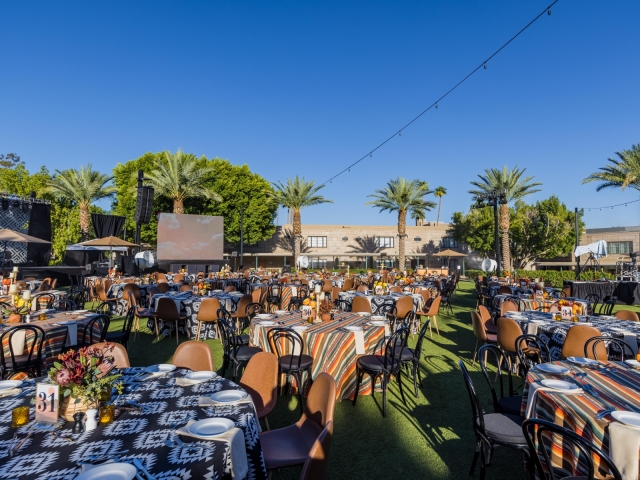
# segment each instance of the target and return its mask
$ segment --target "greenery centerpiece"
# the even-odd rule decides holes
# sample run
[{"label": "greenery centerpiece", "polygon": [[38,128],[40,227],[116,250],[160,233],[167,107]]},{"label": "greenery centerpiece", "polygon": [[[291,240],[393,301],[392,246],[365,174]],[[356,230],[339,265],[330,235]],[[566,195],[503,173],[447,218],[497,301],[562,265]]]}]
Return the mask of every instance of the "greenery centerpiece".
[{"label": "greenery centerpiece", "polygon": [[[87,347],[77,351],[71,350],[58,356],[58,361],[54,362],[54,366],[49,370],[48,375],[52,382],[60,386],[60,416],[72,422],[74,413],[97,407],[101,395],[104,391],[113,387],[115,382],[121,375],[117,373],[112,373],[115,366],[114,357],[110,354],[113,350],[114,345],[106,344],[103,348]],[[119,383],[116,387],[120,393],[123,384]]]}]

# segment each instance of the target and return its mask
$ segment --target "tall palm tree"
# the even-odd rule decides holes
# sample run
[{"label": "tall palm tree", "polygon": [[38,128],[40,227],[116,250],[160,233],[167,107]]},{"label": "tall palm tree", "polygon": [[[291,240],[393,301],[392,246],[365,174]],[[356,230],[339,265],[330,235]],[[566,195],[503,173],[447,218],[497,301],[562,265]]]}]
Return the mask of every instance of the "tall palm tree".
[{"label": "tall palm tree", "polygon": [[113,179],[108,175],[92,170],[92,165],[88,163],[87,167],[81,166],[79,170],[71,169],[60,171],[55,169],[55,174],[49,186],[46,191],[57,197],[70,201],[75,206],[79,206],[79,219],[83,242],[88,240],[90,229],[90,219],[89,208],[92,203],[101,199],[112,197],[116,191],[116,187],[112,185],[106,185]]},{"label": "tall palm tree", "polygon": [[593,173],[583,180],[583,184],[596,181],[600,182],[596,189],[598,191],[611,187],[618,187],[623,191],[627,186],[640,191],[640,144],[632,145],[631,149],[620,152],[615,152],[619,159],[608,158],[610,165],[600,168],[598,172]]},{"label": "tall palm tree", "polygon": [[324,203],[333,203],[333,201],[325,198],[316,193],[325,186],[315,186],[315,181],[305,181],[304,177],[300,178],[296,175],[293,181],[289,177],[285,183],[279,182],[273,183],[274,191],[271,195],[278,204],[293,211],[293,249],[294,265],[297,265],[297,260],[300,254],[300,244],[299,240],[302,236],[301,219],[301,209],[307,207]]},{"label": "tall palm tree", "polygon": [[198,160],[194,155],[184,154],[181,149],[174,154],[167,152],[163,152],[158,160],[158,167],[150,173],[144,174],[154,188],[154,193],[168,198],[173,201],[173,213],[180,214],[184,213],[184,201],[189,198],[204,197],[216,201],[222,201],[222,197],[207,187],[207,176],[213,172],[213,167],[209,166],[202,167],[198,165]]},{"label": "tall palm tree", "polygon": [[447,194],[445,187],[439,186],[434,191],[434,196],[439,197],[438,210],[436,225],[438,225],[439,221],[442,198],[442,197]]},{"label": "tall palm tree", "polygon": [[472,181],[471,184],[478,188],[475,190],[468,190],[471,195],[480,195],[495,191],[502,191],[506,192],[506,199],[507,203],[500,205],[500,230],[502,235],[501,242],[503,270],[511,270],[511,258],[509,244],[509,208],[507,204],[539,191],[541,191],[535,187],[543,185],[538,182],[532,182],[533,176],[522,178],[527,168],[521,169],[516,165],[513,170],[509,170],[506,166],[501,169],[485,169],[485,175],[478,175],[481,181]]},{"label": "tall palm tree", "polygon": [[428,183],[417,179],[409,180],[399,177],[389,181],[383,189],[377,190],[369,196],[375,199],[365,204],[380,208],[381,213],[382,211],[398,212],[398,227],[399,267],[401,271],[405,271],[405,257],[406,227],[407,213],[411,213],[412,218],[425,218],[425,211],[430,210],[436,206],[435,202],[426,201],[423,197],[434,192],[429,189]]}]

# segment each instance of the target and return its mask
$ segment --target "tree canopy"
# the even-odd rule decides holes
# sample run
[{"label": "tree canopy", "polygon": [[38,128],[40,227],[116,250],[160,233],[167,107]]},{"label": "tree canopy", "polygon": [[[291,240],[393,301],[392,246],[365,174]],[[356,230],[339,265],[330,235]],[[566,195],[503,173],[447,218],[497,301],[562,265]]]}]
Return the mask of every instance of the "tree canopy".
[{"label": "tree canopy", "polygon": [[630,187],[636,190],[640,190],[640,144],[632,145],[631,150],[625,150],[621,152],[616,152],[618,159],[608,158],[609,164],[601,168],[584,179],[582,183],[600,182],[596,189],[598,191],[607,188],[619,188],[623,190],[628,187]]}]

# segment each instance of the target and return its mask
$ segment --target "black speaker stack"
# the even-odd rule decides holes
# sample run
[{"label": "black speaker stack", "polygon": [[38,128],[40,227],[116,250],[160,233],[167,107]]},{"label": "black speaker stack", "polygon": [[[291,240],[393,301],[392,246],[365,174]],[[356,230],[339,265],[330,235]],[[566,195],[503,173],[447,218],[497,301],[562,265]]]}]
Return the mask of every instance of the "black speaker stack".
[{"label": "black speaker stack", "polygon": [[135,212],[134,219],[137,224],[145,224],[149,222],[153,213],[153,207],[154,191],[153,187],[147,186],[138,187],[136,208]]}]

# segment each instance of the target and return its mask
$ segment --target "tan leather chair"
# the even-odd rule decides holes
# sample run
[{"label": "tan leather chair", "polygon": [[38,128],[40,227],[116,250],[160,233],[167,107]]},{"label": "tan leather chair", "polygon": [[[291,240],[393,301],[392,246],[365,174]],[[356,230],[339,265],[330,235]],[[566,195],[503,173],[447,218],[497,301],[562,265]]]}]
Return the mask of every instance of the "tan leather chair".
[{"label": "tan leather chair", "polygon": [[353,290],[354,288],[354,279],[352,278],[346,278],[344,281],[342,289],[342,291],[346,291]]},{"label": "tan leather chair", "polygon": [[615,317],[621,320],[632,321],[638,322],[640,320],[636,312],[629,310],[620,310],[615,313]]},{"label": "tan leather chair", "polygon": [[214,365],[211,352],[207,344],[205,343],[194,341],[186,341],[179,345],[175,351],[172,361],[172,364],[179,368],[187,368],[193,371],[214,371]]},{"label": "tan leather chair", "polygon": [[118,301],[118,299],[116,298],[107,297],[106,292],[104,286],[99,283],[95,285],[95,290],[99,301],[102,302],[106,302],[113,303]]},{"label": "tan leather chair", "polygon": [[178,283],[184,280],[184,274],[179,273],[173,276],[173,283]]},{"label": "tan leather chair", "polygon": [[240,298],[236,311],[231,314],[231,317],[236,321],[238,332],[240,333],[248,326],[244,322],[245,319],[248,320],[247,315],[247,307],[253,300],[252,294],[245,294]]},{"label": "tan leather chair", "polygon": [[156,272],[155,271],[154,276],[156,283],[158,283],[161,281],[167,281],[167,278],[165,274],[161,272]]},{"label": "tan leather chair", "polygon": [[358,286],[356,290],[358,292],[367,292],[369,289],[367,285],[362,284]]},{"label": "tan leather chair", "polygon": [[405,319],[409,313],[413,311],[414,307],[413,298],[410,296],[403,296],[398,299],[395,304],[396,311],[396,315],[398,319]]},{"label": "tan leather chair", "polygon": [[104,287],[105,292],[109,292],[108,291],[114,282],[110,279],[108,278],[103,278],[102,282],[102,286]]},{"label": "tan leather chair", "polygon": [[567,285],[563,287],[561,293],[561,297],[565,298],[567,297],[571,297],[571,287]]},{"label": "tan leather chair", "polygon": [[112,351],[106,354],[114,357],[114,364],[117,369],[126,368],[130,367],[130,363],[127,351],[123,345],[116,343],[101,342],[91,345],[91,349],[98,349],[103,350],[106,346],[113,347]]},{"label": "tan leather chair", "polygon": [[187,284],[188,285],[182,285],[179,289],[180,292],[185,292],[194,290],[192,289],[194,288]]},{"label": "tan leather chair", "polygon": [[273,353],[265,352],[261,352],[256,354],[249,360],[239,384],[242,388],[250,394],[258,416],[258,418],[264,418],[266,428],[269,430],[269,426],[267,416],[275,408],[277,399],[278,375],[278,362],[277,358]]},{"label": "tan leather chair", "polygon": [[178,330],[180,321],[185,321],[187,316],[181,315],[173,299],[165,297],[163,297],[158,300],[157,304],[155,321],[156,325],[156,331],[157,339],[159,339],[158,320],[175,322],[176,343],[179,344],[179,334]]},{"label": "tan leather chair", "polygon": [[[603,335],[599,332],[601,331],[594,327],[585,325],[576,325],[569,328],[563,345],[561,354],[563,358],[567,358],[571,356],[585,357],[584,347],[586,343],[590,338]],[[599,359],[606,359],[608,356],[604,342],[599,342],[596,348],[596,353]],[[587,351],[587,357],[594,359],[592,351]]]},{"label": "tan leather chair", "polygon": [[339,295],[342,290],[338,287],[333,287],[332,289],[331,296],[331,300],[332,302],[339,298]]},{"label": "tan leather chair", "polygon": [[237,291],[236,287],[233,285],[228,285],[224,288],[224,292],[233,292]]},{"label": "tan leather chair", "polygon": [[369,302],[365,297],[359,296],[354,296],[352,302],[352,306],[351,311],[355,313],[360,312],[372,313],[371,306]]},{"label": "tan leather chair", "polygon": [[400,293],[403,291],[402,287],[398,286],[393,286],[389,288],[389,292],[392,293]]},{"label": "tan leather chair", "polygon": [[487,308],[483,305],[478,305],[478,312],[481,318],[487,332],[493,334],[497,334],[497,327],[492,318],[492,316]]},{"label": "tan leather chair", "polygon": [[331,294],[333,287],[332,281],[328,279],[324,279],[326,280],[323,280],[322,288],[322,292],[326,293]]},{"label": "tan leather chair", "polygon": [[439,309],[442,298],[440,295],[435,298],[426,312],[424,311],[415,313],[421,317],[424,316],[431,319],[431,322],[429,323],[430,335],[433,339],[432,332],[432,325],[435,325],[436,331],[439,336],[439,331],[437,323],[437,314],[439,313]]},{"label": "tan leather chair", "polygon": [[485,344],[497,344],[497,338],[495,334],[488,334],[485,327],[481,317],[479,313],[475,311],[470,311],[471,318],[474,335],[476,338],[476,344],[474,350],[474,354],[472,364],[474,366],[480,342],[484,345]]},{"label": "tan leather chair", "polygon": [[155,286],[151,286],[149,289],[149,297],[148,302],[149,300],[149,305],[152,306],[152,300],[154,295],[162,294],[162,292]]},{"label": "tan leather chair", "polygon": [[516,353],[515,343],[516,339],[523,334],[522,329],[516,321],[507,317],[500,317],[497,321],[497,340],[500,347],[507,352]]},{"label": "tan leather chair", "polygon": [[166,282],[161,282],[157,284],[156,288],[162,293],[166,293],[170,291],[171,290],[171,286]]},{"label": "tan leather chair", "polygon": [[201,327],[203,322],[216,322],[216,330],[218,338],[221,338],[217,326],[217,321],[218,319],[217,312],[221,307],[219,299],[212,297],[202,299],[196,318],[198,322],[196,334],[196,341],[200,340]]},{"label": "tan leather chair", "polygon": [[133,294],[137,303],[141,302],[141,294],[139,286],[133,283],[128,283],[123,287],[122,294],[122,299],[128,302],[129,300],[129,291]]},{"label": "tan leather chair", "polygon": [[302,470],[299,480],[325,480],[327,471],[331,441],[333,434],[333,421],[329,421],[314,443],[304,464]]},{"label": "tan leather chair", "polygon": [[332,376],[324,371],[317,376],[312,385],[307,400],[304,404],[302,416],[296,424],[280,429],[263,432],[259,434],[263,452],[266,468],[270,470],[304,464],[315,442],[329,422],[333,421],[336,392],[336,383]]},{"label": "tan leather chair", "polygon": [[54,278],[51,284],[51,290],[54,290],[57,284],[57,278]]},{"label": "tan leather chair", "polygon": [[517,306],[513,301],[509,300],[504,300],[501,305],[501,316],[504,316],[506,312],[513,311],[513,312],[517,312],[519,311]]},{"label": "tan leather chair", "polygon": [[513,293],[511,288],[507,286],[500,286],[498,292],[498,294],[501,294],[512,295]]}]

